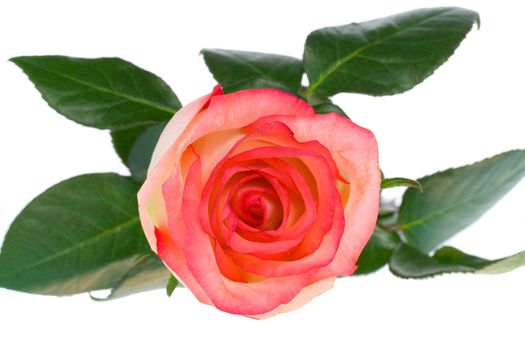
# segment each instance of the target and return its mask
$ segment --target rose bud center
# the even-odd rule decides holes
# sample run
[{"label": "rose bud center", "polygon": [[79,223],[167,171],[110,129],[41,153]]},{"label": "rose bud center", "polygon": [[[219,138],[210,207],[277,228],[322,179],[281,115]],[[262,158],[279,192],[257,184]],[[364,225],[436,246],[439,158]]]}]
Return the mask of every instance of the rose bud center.
[{"label": "rose bud center", "polygon": [[262,230],[275,230],[280,226],[283,218],[283,209],[279,199],[270,183],[267,180],[259,178],[242,185],[234,192],[230,200],[230,204],[235,214],[246,224],[254,228]]}]

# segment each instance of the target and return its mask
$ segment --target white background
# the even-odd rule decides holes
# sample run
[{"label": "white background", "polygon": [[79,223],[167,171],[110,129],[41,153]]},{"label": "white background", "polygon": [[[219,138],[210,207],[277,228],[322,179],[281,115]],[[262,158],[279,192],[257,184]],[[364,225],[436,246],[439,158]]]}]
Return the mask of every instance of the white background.
[{"label": "white background", "polygon": [[[0,239],[17,213],[35,196],[61,179],[88,172],[127,172],[113,151],[108,133],[79,126],[52,111],[18,68],[6,60],[17,55],[60,54],[83,57],[120,56],[165,78],[184,104],[212,90],[214,83],[198,53],[202,47],[212,47],[280,53],[301,57],[305,35],[320,27],[367,20],[419,7],[444,5],[442,1],[269,1],[145,1],[141,4],[130,1],[25,1],[3,0],[0,5]],[[160,290],[106,303],[92,302],[87,295],[61,298],[31,295],[0,289],[0,349],[198,349],[218,348],[241,349],[452,349],[461,347],[484,349],[523,349],[525,338],[523,329],[525,269],[498,276],[451,275],[418,281],[398,280],[385,269],[375,275],[337,280],[334,288],[297,311],[260,322],[224,313],[198,303],[187,289],[177,289],[170,300]],[[481,31],[473,30],[452,59],[422,84],[404,95],[380,98],[344,94],[334,98],[354,120],[374,131],[379,141],[381,165],[387,176],[417,177],[449,167],[463,165],[509,149],[525,147],[524,99],[525,61],[523,14],[519,1],[451,1],[447,4],[477,9],[482,15]],[[493,259],[525,249],[524,212],[525,182],[521,183],[488,214],[450,243],[472,253]]]}]

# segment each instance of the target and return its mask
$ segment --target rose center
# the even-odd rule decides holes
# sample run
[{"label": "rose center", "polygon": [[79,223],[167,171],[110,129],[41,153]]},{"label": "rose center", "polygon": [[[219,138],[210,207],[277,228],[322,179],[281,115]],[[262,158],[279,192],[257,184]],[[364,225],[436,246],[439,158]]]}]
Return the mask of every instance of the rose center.
[{"label": "rose center", "polygon": [[280,225],[283,218],[283,210],[282,205],[272,186],[265,179],[260,178],[250,181],[240,186],[233,194],[230,201],[230,204],[237,217],[249,226],[262,230],[276,230]]}]

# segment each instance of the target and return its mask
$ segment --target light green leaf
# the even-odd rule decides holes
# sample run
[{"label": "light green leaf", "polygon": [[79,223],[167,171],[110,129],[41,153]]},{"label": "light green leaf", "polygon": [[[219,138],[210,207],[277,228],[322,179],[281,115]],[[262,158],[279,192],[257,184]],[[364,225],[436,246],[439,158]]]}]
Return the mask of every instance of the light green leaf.
[{"label": "light green leaf", "polygon": [[139,185],[131,179],[112,173],[83,175],[66,180],[52,187],[34,199],[18,216],[12,224],[7,234],[0,253],[0,287],[32,293],[58,295],[66,295],[101,289],[107,289],[115,286],[134,265],[137,257],[151,250],[142,231],[137,211],[136,196]]},{"label": "light green leaf", "polygon": [[216,80],[220,83],[224,91],[227,93],[245,89],[261,88],[270,87],[297,94],[304,71],[302,65],[301,60],[293,57],[271,54],[252,52],[217,49],[204,49],[202,52],[206,64]]},{"label": "light green leaf", "polygon": [[476,273],[487,274],[498,274],[508,272],[525,265],[525,251],[521,252],[513,255],[502,259],[499,259],[479,269]]},{"label": "light green leaf", "polygon": [[475,11],[454,7],[442,7],[416,10],[366,22],[323,28],[310,33],[306,41],[303,62],[310,84],[307,94],[316,93],[329,96],[342,92],[350,92],[374,95],[389,95],[403,92],[410,89],[421,82],[430,75],[451,56],[472,27],[473,23],[479,21],[479,15]]},{"label": "light green leaf", "polygon": [[467,254],[453,247],[444,247],[437,251],[433,256],[429,256],[422,252],[408,245],[402,244],[393,253],[389,263],[391,272],[397,276],[404,278],[424,278],[446,273],[461,272],[481,274],[492,274],[508,272],[524,265],[525,265],[525,251],[519,253],[514,255],[493,261]]},{"label": "light green leaf", "polygon": [[93,299],[100,301],[111,300],[151,290],[164,288],[171,276],[170,272],[165,266],[163,262],[154,253],[149,253],[136,259],[135,263],[131,269],[127,271],[112,289],[109,295],[105,298],[96,298],[92,296]]},{"label": "light green leaf", "polygon": [[437,173],[418,180],[424,188],[424,192],[410,188],[405,192],[399,214],[399,226],[407,243],[426,253],[430,251],[475,221],[491,207],[525,175],[525,150],[516,150],[497,155],[474,164]]}]

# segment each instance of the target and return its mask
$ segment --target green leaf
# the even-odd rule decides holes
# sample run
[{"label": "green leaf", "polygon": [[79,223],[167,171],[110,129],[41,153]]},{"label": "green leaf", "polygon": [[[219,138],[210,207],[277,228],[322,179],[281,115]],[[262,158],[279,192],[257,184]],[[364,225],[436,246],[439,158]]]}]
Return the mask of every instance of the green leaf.
[{"label": "green leaf", "polygon": [[137,211],[136,196],[139,185],[131,179],[110,173],[83,175],[66,180],[52,187],[34,199],[15,219],[8,231],[0,253],[0,287],[32,293],[58,295],[66,295],[88,291],[113,288],[134,265],[137,256],[151,251],[142,231]]},{"label": "green leaf", "polygon": [[151,124],[147,125],[142,125],[121,130],[110,132],[111,136],[112,142],[116,152],[124,164],[129,168],[128,159],[130,153],[132,148],[139,136],[147,130],[150,126],[158,124]]},{"label": "green leaf", "polygon": [[333,103],[329,97],[320,95],[313,93],[307,95],[307,87],[301,86],[299,90],[299,96],[303,99],[314,108],[315,112],[319,114],[325,114],[333,112],[346,117],[350,119],[346,113],[337,105]]},{"label": "green leaf", "polygon": [[317,114],[325,114],[333,112],[350,119],[348,116],[340,107],[333,103],[329,101],[325,102],[323,102],[319,104],[313,106],[314,109]]},{"label": "green leaf", "polygon": [[312,106],[321,104],[327,102],[331,102],[330,98],[326,96],[317,94],[315,92],[307,94],[308,88],[302,85],[299,89],[299,96],[309,104]]},{"label": "green leaf", "polygon": [[387,178],[382,180],[382,184],[381,185],[382,189],[384,189],[396,187],[405,187],[414,188],[422,192],[423,190],[422,184],[418,182],[418,181],[406,178],[398,177],[396,178]]},{"label": "green leaf", "polygon": [[133,178],[138,181],[141,182],[145,180],[147,175],[147,171],[150,163],[153,152],[161,133],[166,125],[166,123],[161,123],[149,127],[137,138],[129,153],[127,163]]},{"label": "green leaf", "polygon": [[360,275],[375,272],[388,263],[392,253],[396,247],[400,244],[400,238],[394,233],[386,232],[377,227],[361,254],[357,263],[358,268],[354,273],[354,275]]},{"label": "green leaf", "polygon": [[451,56],[479,17],[475,11],[454,7],[443,7],[416,10],[366,22],[319,29],[311,33],[306,40],[303,62],[310,84],[307,95],[314,92],[329,96],[342,92],[362,93],[376,96],[396,94],[409,90],[429,76]]},{"label": "green leaf", "polygon": [[216,80],[220,83],[224,91],[227,93],[245,89],[270,87],[296,94],[298,92],[303,74],[303,69],[301,60],[293,57],[271,54],[217,49],[203,49],[202,52],[206,64]]},{"label": "green leaf", "polygon": [[405,244],[401,244],[393,253],[389,262],[390,271],[396,276],[406,278],[423,278],[445,273],[458,272],[471,272],[475,271],[475,268],[465,265],[441,263],[417,249]]},{"label": "green leaf", "polygon": [[525,150],[516,150],[497,155],[474,164],[437,173],[418,180],[426,191],[423,192],[410,188],[405,192],[399,214],[399,227],[403,234],[406,242],[426,253],[434,249],[439,245],[475,221],[491,207],[525,175]]},{"label": "green leaf", "polygon": [[170,272],[165,266],[163,262],[155,254],[149,253],[136,259],[135,263],[131,269],[127,271],[111,290],[110,294],[105,298],[97,298],[92,296],[92,298],[98,301],[102,301],[111,300],[151,290],[164,288],[171,276]]},{"label": "green leaf", "polygon": [[179,100],[166,83],[155,75],[119,58],[102,58],[90,59],[61,56],[23,56],[10,59],[23,70],[51,107],[64,116],[81,124],[102,129],[120,130],[143,125],[148,125],[168,120],[181,106]]},{"label": "green leaf", "polygon": [[397,276],[404,278],[424,278],[446,273],[461,272],[483,274],[489,274],[504,273],[525,265],[525,251],[519,253],[514,255],[493,261],[467,254],[453,247],[444,247],[439,250],[431,257],[416,249],[406,244],[401,244],[393,253],[389,263],[391,272]]},{"label": "green leaf", "polygon": [[476,271],[476,273],[487,274],[498,274],[508,272],[513,270],[519,267],[525,266],[525,251],[521,252],[505,258],[496,260],[489,264],[483,267]]},{"label": "green leaf", "polygon": [[[10,59],[23,70],[51,107],[64,116],[83,125],[103,129],[110,129],[114,146],[123,163],[129,167],[128,157],[138,137],[147,131],[149,127],[167,122],[181,106],[179,100],[166,83],[159,77],[130,63],[119,58],[102,58],[90,59],[61,56],[23,56]],[[135,179],[138,164],[134,163],[131,171]],[[141,157],[146,158],[151,155],[147,153]]]},{"label": "green leaf", "polygon": [[166,292],[169,298],[172,295],[175,289],[178,285],[179,283],[175,276],[171,275],[168,282],[166,286]]}]

